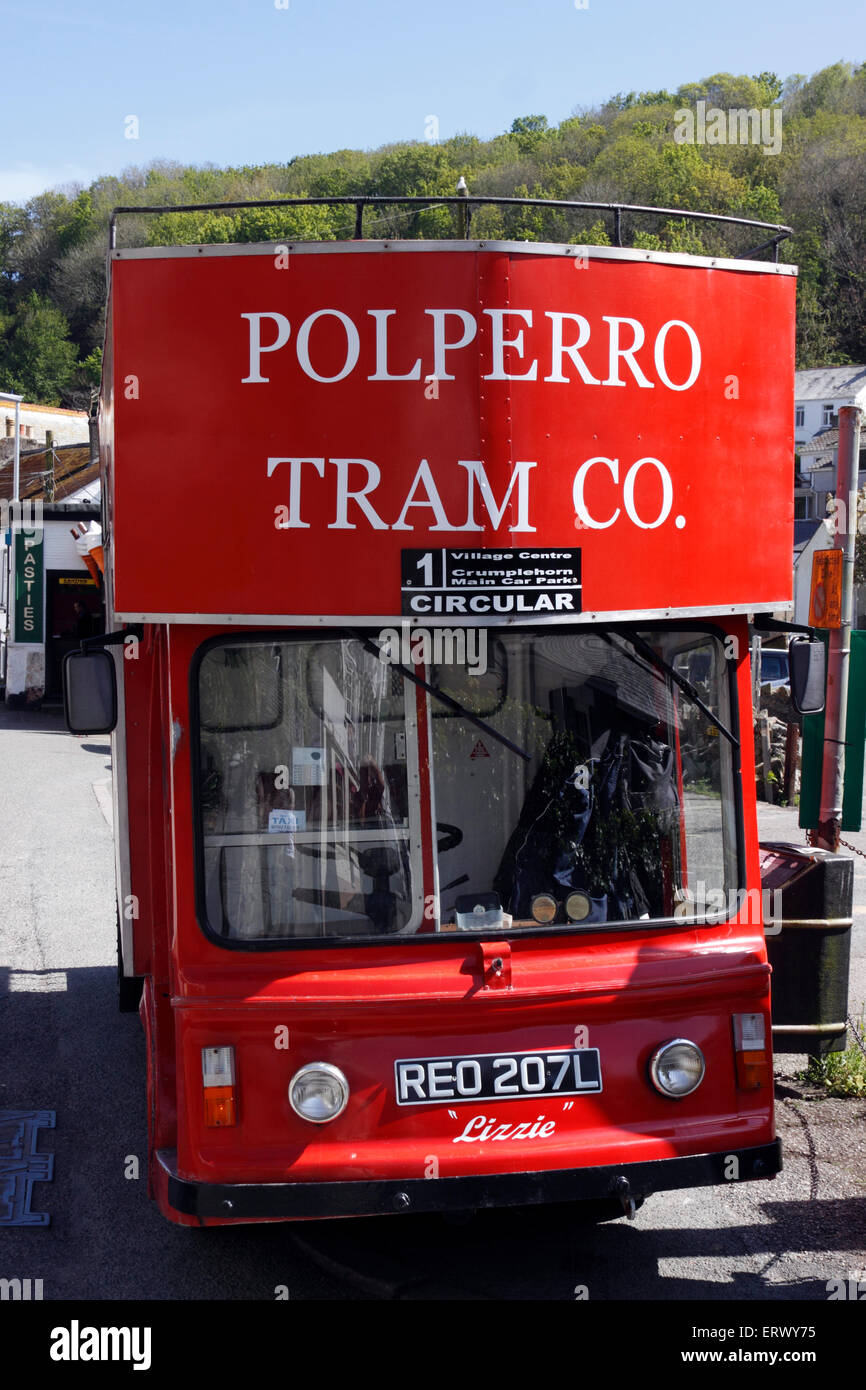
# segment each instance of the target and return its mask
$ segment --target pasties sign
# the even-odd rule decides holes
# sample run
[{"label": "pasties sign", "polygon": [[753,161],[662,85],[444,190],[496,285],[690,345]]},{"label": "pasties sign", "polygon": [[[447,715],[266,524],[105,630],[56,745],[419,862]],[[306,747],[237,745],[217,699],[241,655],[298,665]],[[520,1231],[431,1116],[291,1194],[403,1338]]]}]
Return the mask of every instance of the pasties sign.
[{"label": "pasties sign", "polygon": [[[548,250],[454,249],[409,242],[397,250],[371,244],[249,254],[122,254],[113,262],[111,335],[114,436],[112,472],[116,609],[122,615],[218,615],[278,622],[440,613],[457,621],[503,621],[531,612],[548,621],[572,621],[603,613],[746,609],[783,603],[791,589],[794,278],[783,270],[561,256]],[[519,598],[530,581],[546,598]]]}]

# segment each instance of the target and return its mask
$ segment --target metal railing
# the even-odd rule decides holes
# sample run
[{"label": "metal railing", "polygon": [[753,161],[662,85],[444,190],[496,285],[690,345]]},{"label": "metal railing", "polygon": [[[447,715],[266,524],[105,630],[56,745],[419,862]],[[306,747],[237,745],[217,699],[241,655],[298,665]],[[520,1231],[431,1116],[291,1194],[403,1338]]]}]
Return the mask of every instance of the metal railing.
[{"label": "metal railing", "polygon": [[116,249],[118,219],[122,216],[147,216],[182,213],[247,211],[258,208],[337,207],[354,207],[354,240],[364,240],[364,212],[371,208],[409,207],[414,214],[431,208],[450,207],[456,209],[460,239],[468,239],[473,212],[487,206],[582,212],[600,212],[611,217],[613,246],[624,247],[623,217],[629,215],[683,220],[729,227],[744,227],[771,234],[745,252],[737,252],[738,258],[749,259],[771,247],[774,261],[778,261],[780,243],[793,234],[792,227],[742,217],[692,210],[616,203],[461,194],[456,196],[378,195],[305,196],[254,200],[148,206],[118,206],[113,209],[109,225],[109,249]]}]

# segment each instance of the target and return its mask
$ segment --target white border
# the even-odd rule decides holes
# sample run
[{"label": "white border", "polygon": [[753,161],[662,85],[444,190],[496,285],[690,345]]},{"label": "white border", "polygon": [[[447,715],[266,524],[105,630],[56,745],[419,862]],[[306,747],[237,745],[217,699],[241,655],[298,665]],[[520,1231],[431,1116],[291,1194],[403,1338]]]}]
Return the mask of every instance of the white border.
[{"label": "white border", "polygon": [[407,813],[410,869],[415,906],[409,921],[392,935],[416,934],[423,927],[425,899],[423,865],[422,818],[417,712],[414,683],[404,678],[403,684],[406,743]]},{"label": "white border", "polygon": [[[128,772],[126,729],[125,646],[113,645],[107,648],[114,660],[117,682],[117,722],[111,736],[113,832],[115,871],[115,892],[120,935],[120,967],[123,978],[134,978],[135,924],[141,918],[126,918],[125,911],[127,898],[132,895]],[[114,631],[118,621],[113,605],[114,581],[112,537],[109,533],[105,538],[105,606],[107,631]]]},{"label": "white border", "polygon": [[763,262],[731,258],[698,256],[663,251],[557,243],[489,240],[441,241],[367,240],[334,242],[291,242],[274,240],[266,243],[196,244],[185,246],[122,248],[109,251],[109,260],[201,259],[216,256],[275,256],[275,247],[285,248],[291,255],[325,254],[364,255],[388,251],[406,253],[445,252],[491,252],[525,256],[542,255],[595,260],[626,261],[797,277],[798,267],[787,263]]},{"label": "white border", "polygon": [[114,660],[117,682],[117,700],[118,718],[111,739],[113,830],[115,857],[115,887],[120,934],[121,970],[125,978],[134,977],[135,922],[139,917],[127,918],[125,914],[127,898],[132,895],[130,833],[128,797],[129,793],[126,736],[126,719],[124,647],[108,647]]},{"label": "white border", "polygon": [[[667,252],[535,242],[495,241],[410,241],[364,240],[347,242],[277,242],[114,249],[109,254],[111,260],[197,259],[218,256],[273,256],[277,244],[296,254],[373,254],[386,251],[411,253],[487,251],[529,256],[539,255],[662,264],[753,273],[797,276],[797,267],[790,264],[692,256]],[[246,624],[273,627],[391,626],[406,621],[406,615],[320,615],[116,612],[116,620],[127,623],[176,623],[218,626]],[[745,613],[793,608],[793,598],[732,605],[691,606],[558,615],[544,619],[545,624],[641,618],[667,618]],[[426,614],[407,619],[429,626],[508,626],[533,620],[533,615],[494,617]]]},{"label": "white border", "polygon": [[[431,826],[431,851],[433,867],[432,886],[435,910],[433,920],[435,933],[441,932],[442,924],[442,909],[440,889],[438,838],[436,828],[438,816],[437,811],[436,776],[435,772],[433,738],[433,719],[430,692],[416,686],[416,692],[421,689],[424,697],[425,722],[427,733],[427,757]],[[420,781],[420,755],[419,757],[419,783]]]},{"label": "white border", "polygon": [[474,615],[419,614],[409,617],[405,615],[359,615],[207,613],[171,613],[115,611],[114,620],[123,623],[201,625],[210,627],[243,626],[287,628],[335,628],[398,627],[407,621],[411,626],[438,627],[513,627],[593,624],[641,619],[708,618],[759,612],[776,612],[793,608],[792,597],[773,600],[756,599],[745,603],[662,608],[589,611],[556,615],[523,614],[486,616]]}]

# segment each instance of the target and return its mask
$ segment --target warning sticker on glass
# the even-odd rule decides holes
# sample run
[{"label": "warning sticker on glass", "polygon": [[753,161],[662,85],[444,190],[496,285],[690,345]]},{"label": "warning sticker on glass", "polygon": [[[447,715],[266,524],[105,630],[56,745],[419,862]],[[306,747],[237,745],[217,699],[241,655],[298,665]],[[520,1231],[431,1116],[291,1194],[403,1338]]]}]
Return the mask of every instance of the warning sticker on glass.
[{"label": "warning sticker on glass", "polygon": [[325,784],[325,749],[321,747],[295,747],[292,753],[292,784],[298,786],[320,786]]}]

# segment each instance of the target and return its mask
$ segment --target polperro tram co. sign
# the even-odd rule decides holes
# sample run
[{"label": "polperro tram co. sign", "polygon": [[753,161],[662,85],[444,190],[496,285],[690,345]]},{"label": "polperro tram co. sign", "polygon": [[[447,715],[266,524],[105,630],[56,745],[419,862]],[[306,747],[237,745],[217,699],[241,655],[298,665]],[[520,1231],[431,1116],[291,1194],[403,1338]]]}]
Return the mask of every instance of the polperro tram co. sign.
[{"label": "polperro tram co. sign", "polygon": [[[791,590],[794,284],[790,267],[600,250],[576,259],[565,248],[491,243],[484,247],[413,242],[304,245],[286,254],[267,247],[174,249],[114,253],[114,334],[125,350],[110,361],[116,449],[125,458],[111,500],[121,562],[114,575],[116,610],[125,618],[218,616],[279,622],[441,615],[455,621],[581,620],[597,614],[723,611],[782,605]],[[144,526],[158,498],[160,519]]]}]

